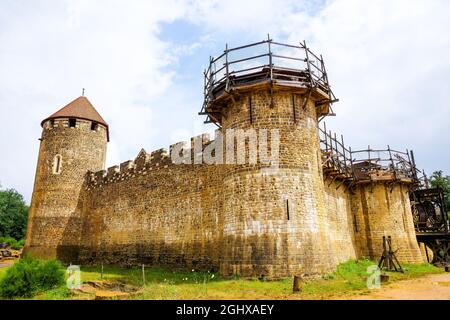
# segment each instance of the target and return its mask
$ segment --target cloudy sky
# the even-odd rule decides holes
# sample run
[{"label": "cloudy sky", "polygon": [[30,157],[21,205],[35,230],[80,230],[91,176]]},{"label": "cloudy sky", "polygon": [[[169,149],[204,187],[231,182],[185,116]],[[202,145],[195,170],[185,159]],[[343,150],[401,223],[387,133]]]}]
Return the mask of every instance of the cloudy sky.
[{"label": "cloudy sky", "polygon": [[337,116],[326,120],[328,127],[344,136],[348,144],[355,148],[390,146],[399,149],[414,149],[418,166],[430,173],[438,168],[450,173],[450,0],[405,1],[379,0],[292,1],[242,0],[212,1],[64,0],[0,0],[0,176],[1,186],[16,189],[30,201],[36,166],[41,120],[80,95],[82,88],[86,88],[86,95],[110,125],[111,133],[107,165],[113,165],[135,157],[142,146],[149,151],[170,145],[205,131],[213,131],[213,125],[202,125],[203,118],[197,115],[202,105],[202,71],[207,65],[209,57],[220,55],[225,45],[236,46],[265,39],[268,33],[276,40],[295,44],[305,39],[313,51],[323,54],[333,89],[340,102],[333,106]]}]

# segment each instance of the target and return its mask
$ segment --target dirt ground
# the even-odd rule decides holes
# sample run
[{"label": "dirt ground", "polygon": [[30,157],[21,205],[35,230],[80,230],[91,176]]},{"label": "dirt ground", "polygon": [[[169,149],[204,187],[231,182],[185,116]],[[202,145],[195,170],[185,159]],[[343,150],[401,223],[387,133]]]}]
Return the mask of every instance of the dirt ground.
[{"label": "dirt ground", "polygon": [[438,274],[429,275],[419,278],[401,281],[383,286],[379,289],[372,289],[370,294],[347,297],[345,299],[360,300],[450,300],[450,273]]},{"label": "dirt ground", "polygon": [[8,267],[12,265],[14,262],[14,260],[1,260],[0,263],[0,268]]}]

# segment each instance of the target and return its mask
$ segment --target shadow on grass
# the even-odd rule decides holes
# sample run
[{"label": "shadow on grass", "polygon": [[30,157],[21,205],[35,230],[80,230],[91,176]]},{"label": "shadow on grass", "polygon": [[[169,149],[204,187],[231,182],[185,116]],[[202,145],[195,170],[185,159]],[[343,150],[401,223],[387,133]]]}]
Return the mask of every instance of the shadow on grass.
[{"label": "shadow on grass", "polygon": [[[145,283],[148,284],[162,283],[179,284],[198,284],[206,282],[212,282],[224,280],[216,273],[208,271],[198,271],[194,270],[188,271],[184,269],[172,270],[160,267],[145,267]],[[110,280],[122,281],[138,286],[143,284],[143,276],[142,267],[131,267],[127,268],[114,266],[103,266],[103,280]],[[82,278],[82,282],[93,280],[100,280],[102,270],[101,266],[81,266]]]}]

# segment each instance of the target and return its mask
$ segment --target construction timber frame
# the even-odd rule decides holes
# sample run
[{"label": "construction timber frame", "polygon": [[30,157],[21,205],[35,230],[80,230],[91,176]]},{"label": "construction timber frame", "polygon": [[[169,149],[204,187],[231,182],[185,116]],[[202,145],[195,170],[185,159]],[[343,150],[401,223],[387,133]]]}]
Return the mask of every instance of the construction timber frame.
[{"label": "construction timber frame", "polygon": [[226,47],[223,54],[215,58],[210,57],[209,67],[204,72],[204,102],[199,115],[206,115],[205,123],[213,123],[220,127],[222,114],[221,110],[226,100],[233,97],[240,91],[263,85],[269,85],[271,93],[275,89],[285,87],[291,87],[308,90],[309,94],[320,98],[316,103],[317,110],[321,118],[333,114],[331,104],[338,101],[331,90],[323,58],[313,53],[307,46],[305,41],[296,45],[282,43],[273,41],[268,34],[267,40],[233,48]]},{"label": "construction timber frame", "polygon": [[399,181],[410,184],[413,187],[417,185],[419,180],[414,160],[413,152],[408,150],[402,151],[394,150],[388,145],[386,149],[373,149],[369,146],[363,150],[354,150],[350,147],[345,146],[343,136],[337,137],[336,133],[327,130],[326,123],[323,123],[323,128],[319,127],[319,133],[322,156],[322,165],[324,176],[328,179],[341,181],[345,186],[351,190],[353,186],[363,183],[369,183],[375,180],[380,181]]},{"label": "construction timber frame", "polygon": [[[445,205],[445,196],[442,188],[419,188],[410,193],[410,199],[412,207],[413,217],[418,242],[424,245],[428,262],[432,263],[439,266],[450,266],[450,226],[447,214],[447,209]],[[433,255],[431,259],[428,250],[431,250]]]},{"label": "construction timber frame", "polygon": [[[413,151],[397,151],[387,146],[387,149],[372,149],[369,145],[368,149],[354,151],[349,147],[345,146],[343,136],[338,137],[326,128],[327,124],[323,123],[323,128],[319,128],[319,132],[322,155],[322,166],[325,179],[330,185],[335,181],[339,181],[337,188],[344,186],[351,192],[357,184],[375,181],[400,181],[409,185],[410,200],[417,241],[424,245],[428,262],[445,267],[450,265],[450,225],[445,204],[445,196],[442,188],[430,188],[426,174],[416,169]],[[433,253],[430,258],[429,249]]]}]

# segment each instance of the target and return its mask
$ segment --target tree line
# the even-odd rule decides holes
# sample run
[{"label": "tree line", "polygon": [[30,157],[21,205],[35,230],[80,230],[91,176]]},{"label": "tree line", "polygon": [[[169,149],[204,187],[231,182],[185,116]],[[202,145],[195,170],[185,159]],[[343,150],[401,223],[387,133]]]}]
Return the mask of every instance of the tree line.
[{"label": "tree line", "polygon": [[14,189],[2,189],[0,184],[0,238],[12,238],[18,241],[25,238],[29,208],[25,202],[22,195]]},{"label": "tree line", "polygon": [[445,195],[445,199],[446,209],[450,219],[450,176],[444,174],[442,170],[434,171],[430,178],[430,183],[431,187],[439,187],[443,189]]}]

